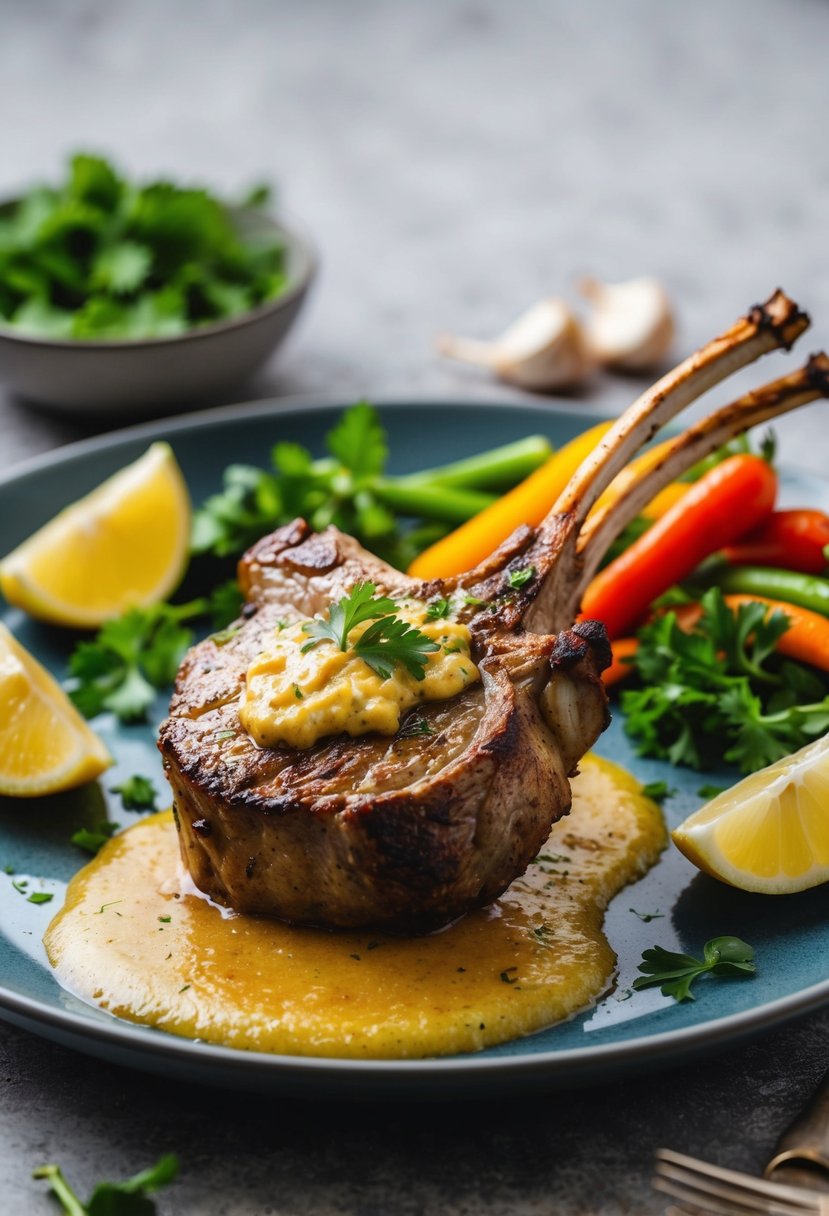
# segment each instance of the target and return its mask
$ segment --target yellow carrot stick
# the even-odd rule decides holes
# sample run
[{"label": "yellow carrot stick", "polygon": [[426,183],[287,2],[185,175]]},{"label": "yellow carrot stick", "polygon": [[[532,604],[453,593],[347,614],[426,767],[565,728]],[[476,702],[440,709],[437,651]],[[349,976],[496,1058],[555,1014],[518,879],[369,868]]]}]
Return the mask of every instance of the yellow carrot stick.
[{"label": "yellow carrot stick", "polygon": [[409,567],[408,574],[421,579],[444,578],[467,571],[483,560],[521,525],[537,526],[551,508],[578,467],[612,426],[612,422],[603,422],[582,433],[566,444],[525,480],[494,503],[420,554]]},{"label": "yellow carrot stick", "polygon": [[693,483],[685,482],[674,482],[663,488],[656,496],[641,512],[642,516],[653,521],[658,520],[682,498],[687,494]]}]

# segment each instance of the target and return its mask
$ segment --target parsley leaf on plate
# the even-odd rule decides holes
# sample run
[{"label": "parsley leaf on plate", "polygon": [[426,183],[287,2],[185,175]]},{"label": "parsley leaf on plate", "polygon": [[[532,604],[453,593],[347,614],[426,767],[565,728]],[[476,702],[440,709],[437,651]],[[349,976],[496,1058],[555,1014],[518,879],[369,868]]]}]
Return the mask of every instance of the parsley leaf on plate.
[{"label": "parsley leaf on plate", "polygon": [[690,987],[701,976],[707,973],[719,978],[729,978],[753,975],[756,971],[753,948],[737,937],[724,936],[707,941],[704,946],[702,960],[688,955],[668,951],[658,945],[645,950],[638,969],[645,974],[633,981],[633,989],[638,990],[659,986],[664,996],[674,996],[679,1001],[696,999]]},{"label": "parsley leaf on plate", "polygon": [[157,793],[151,780],[139,774],[134,774],[118,785],[110,788],[110,792],[119,794],[125,810],[129,811],[156,810]]},{"label": "parsley leaf on plate", "polygon": [[125,722],[143,720],[158,691],[173,682],[179,663],[193,640],[193,630],[183,623],[204,613],[206,602],[199,600],[183,605],[158,604],[146,609],[132,609],[120,617],[106,623],[92,640],[80,642],[70,656],[69,669],[73,678],[70,696],[77,707],[87,718],[108,710]]},{"label": "parsley leaf on plate", "polygon": [[151,1167],[120,1183],[100,1182],[95,1188],[89,1200],[84,1205],[66,1180],[59,1166],[53,1164],[43,1165],[33,1171],[33,1178],[47,1180],[53,1193],[60,1203],[65,1216],[155,1216],[157,1209],[150,1195],[173,1181],[178,1172],[178,1158],[173,1154],[165,1154]]}]

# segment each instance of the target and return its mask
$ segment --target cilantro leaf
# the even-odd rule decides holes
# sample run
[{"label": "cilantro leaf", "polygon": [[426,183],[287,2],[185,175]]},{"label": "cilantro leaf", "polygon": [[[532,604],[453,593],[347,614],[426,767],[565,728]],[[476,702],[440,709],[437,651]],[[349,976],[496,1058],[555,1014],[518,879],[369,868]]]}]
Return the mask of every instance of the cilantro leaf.
[{"label": "cilantro leaf", "polygon": [[278,239],[247,234],[234,210],[207,191],[160,180],[146,185],[127,183],[103,157],[80,153],[71,158],[63,181],[53,187],[36,186],[8,209],[0,223],[0,317],[29,334],[85,340],[118,340],[171,336],[248,310],[283,292],[288,284],[285,249]]},{"label": "cilantro leaf", "polygon": [[756,971],[753,948],[737,937],[724,936],[707,941],[704,946],[702,961],[692,956],[668,951],[658,945],[644,951],[638,969],[644,974],[632,982],[635,991],[659,986],[664,995],[673,996],[679,1001],[696,999],[691,989],[693,984],[701,975],[710,974],[719,978],[753,975]]},{"label": "cilantro leaf", "polygon": [[102,249],[93,262],[91,272],[92,286],[98,289],[110,290],[117,295],[132,293],[140,287],[148,276],[152,262],[152,253],[147,247],[132,241],[125,240]]}]

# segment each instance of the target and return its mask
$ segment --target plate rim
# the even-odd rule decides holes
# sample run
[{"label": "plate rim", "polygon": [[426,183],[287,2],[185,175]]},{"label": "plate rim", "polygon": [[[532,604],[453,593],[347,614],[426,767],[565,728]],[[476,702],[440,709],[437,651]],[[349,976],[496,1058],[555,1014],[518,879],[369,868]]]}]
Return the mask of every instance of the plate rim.
[{"label": "plate rim", "polygon": [[[275,1085],[281,1080],[398,1080],[409,1085],[419,1080],[426,1085],[459,1074],[492,1080],[533,1076],[551,1082],[587,1081],[599,1071],[607,1076],[635,1064],[655,1065],[667,1058],[678,1061],[702,1049],[714,1051],[727,1043],[773,1027],[829,1004],[829,978],[748,1009],[685,1026],[610,1043],[491,1057],[474,1052],[441,1057],[400,1059],[294,1055],[253,1051],[178,1036],[111,1016],[99,1021],[67,1008],[51,1006],[0,983],[0,1018],[36,1033],[60,1032],[73,1038],[72,1049],[82,1051],[102,1046],[192,1067],[237,1074],[241,1081],[264,1077]],[[0,471],[0,490],[49,469],[141,440],[171,440],[182,433],[285,414],[347,408],[352,401],[341,393],[269,397],[150,420],[61,445]],[[544,417],[554,416],[596,422],[619,416],[587,410],[566,402],[535,401],[531,398],[485,399],[419,392],[414,394],[384,394],[371,401],[380,411],[446,407],[499,412],[518,407]],[[818,473],[808,472],[808,477],[826,481]]]}]

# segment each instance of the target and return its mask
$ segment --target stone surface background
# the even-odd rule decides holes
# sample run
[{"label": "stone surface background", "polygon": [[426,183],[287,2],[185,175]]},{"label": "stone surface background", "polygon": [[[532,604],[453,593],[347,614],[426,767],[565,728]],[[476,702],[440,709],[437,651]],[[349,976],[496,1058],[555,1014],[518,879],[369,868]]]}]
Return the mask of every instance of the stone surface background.
[{"label": "stone surface background", "polygon": [[[308,393],[516,395],[433,357],[430,340],[443,327],[488,336],[540,295],[567,292],[586,271],[611,279],[648,272],[662,276],[677,301],[683,351],[706,339],[779,283],[812,311],[816,323],[807,350],[829,343],[829,156],[826,58],[829,8],[822,0],[702,0],[686,7],[654,0],[558,2],[319,0],[162,3],[158,0],[0,0],[0,194],[50,172],[68,149],[87,146],[114,153],[128,170],[205,179],[232,192],[265,175],[279,182],[283,206],[314,234],[323,260],[317,291],[284,355],[239,396]],[[59,1159],[83,1192],[100,1176],[121,1177],[170,1147],[183,1157],[183,1178],[160,1202],[161,1212],[203,1216],[485,1214],[659,1212],[662,1204],[648,1192],[649,1155],[659,1143],[758,1170],[776,1134],[826,1067],[829,1016],[822,1014],[696,1065],[585,1093],[518,1101],[379,1109],[251,1098],[176,1086],[88,1060],[4,1026],[0,1030],[0,1208],[25,1215],[56,1210],[27,1175],[42,1160]],[[0,390],[0,468],[91,431],[69,420],[32,411]],[[826,405],[815,405],[778,426],[787,460],[823,473],[829,466]],[[579,399],[587,415],[621,409],[639,385],[607,376]],[[784,357],[773,356],[762,371],[776,375]]]}]

